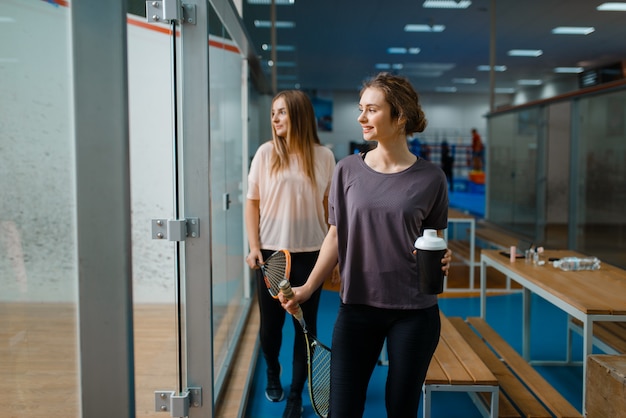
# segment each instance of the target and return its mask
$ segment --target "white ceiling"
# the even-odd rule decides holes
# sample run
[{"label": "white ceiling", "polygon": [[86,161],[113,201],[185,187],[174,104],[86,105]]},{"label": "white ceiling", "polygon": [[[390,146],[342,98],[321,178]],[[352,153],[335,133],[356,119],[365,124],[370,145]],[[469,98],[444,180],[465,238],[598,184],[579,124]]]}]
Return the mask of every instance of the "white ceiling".
[{"label": "white ceiling", "polygon": [[[276,5],[276,21],[295,21],[295,28],[277,30],[277,45],[294,45],[295,52],[277,52],[278,89],[293,88],[324,90],[357,90],[364,79],[378,72],[376,63],[402,64],[403,69],[393,71],[408,76],[419,91],[435,92],[437,87],[456,87],[457,92],[475,92],[488,93],[490,89],[490,73],[477,71],[477,66],[490,64],[491,3],[495,3],[495,65],[506,65],[507,71],[495,75],[495,88],[518,88],[519,79],[540,79],[544,82],[567,78],[576,83],[577,75],[554,74],[554,67],[582,66],[587,69],[620,61],[626,57],[626,12],[608,12],[595,10],[602,0],[472,0],[471,6],[464,10],[422,8],[423,0],[296,0],[294,5]],[[261,44],[271,44],[270,29],[257,29],[252,22],[257,19],[270,20],[270,5],[252,5],[243,0],[243,20],[270,81],[270,68],[266,65],[272,54],[262,49]],[[552,35],[551,30],[558,26],[594,26],[596,31],[589,35]],[[406,24],[446,25],[442,33],[410,33],[403,31]],[[542,49],[544,54],[537,58],[507,56],[510,49]],[[418,47],[421,51],[416,55],[391,55],[386,52],[388,47]],[[419,75],[422,68],[442,63],[446,69],[438,77]],[[456,78],[476,78],[476,84],[470,85],[453,83]],[[280,67],[281,62],[293,62],[294,67]]]}]

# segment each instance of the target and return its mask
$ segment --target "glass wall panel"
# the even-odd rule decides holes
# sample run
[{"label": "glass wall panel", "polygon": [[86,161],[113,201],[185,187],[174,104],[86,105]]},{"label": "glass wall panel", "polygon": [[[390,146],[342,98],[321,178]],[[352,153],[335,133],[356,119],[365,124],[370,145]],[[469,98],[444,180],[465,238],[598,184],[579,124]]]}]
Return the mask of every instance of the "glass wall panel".
[{"label": "glass wall panel", "polygon": [[218,387],[220,386],[237,340],[237,332],[240,328],[243,314],[247,312],[243,307],[249,303],[244,294],[244,279],[243,206],[245,199],[243,195],[243,162],[247,160],[243,155],[243,130],[246,125],[242,119],[243,110],[242,95],[242,57],[239,49],[220,20],[217,11],[211,7],[209,20],[210,138],[211,166],[210,170],[211,190],[211,219],[212,229],[211,244],[214,262],[212,266],[214,347],[214,363]]},{"label": "glass wall panel", "polygon": [[501,114],[491,117],[488,150],[488,197],[486,203],[486,216],[488,220],[525,236],[534,237],[536,223],[539,216],[537,212],[537,195],[538,151],[543,143],[544,134],[542,126],[543,111],[539,108],[530,108],[519,111]]},{"label": "glass wall panel", "polygon": [[578,118],[580,125],[574,171],[574,187],[577,192],[572,204],[575,205],[576,229],[575,246],[577,250],[597,256],[607,262],[626,267],[626,218],[623,211],[626,206],[626,91],[622,91],[580,99]]},{"label": "glass wall panel", "polygon": [[74,175],[74,143],[72,130],[71,69],[69,36],[70,18],[69,9],[54,1],[24,0],[3,0],[0,4],[0,170],[0,374],[0,403],[3,416],[56,417],[78,417],[80,396],[77,343],[77,286]]}]

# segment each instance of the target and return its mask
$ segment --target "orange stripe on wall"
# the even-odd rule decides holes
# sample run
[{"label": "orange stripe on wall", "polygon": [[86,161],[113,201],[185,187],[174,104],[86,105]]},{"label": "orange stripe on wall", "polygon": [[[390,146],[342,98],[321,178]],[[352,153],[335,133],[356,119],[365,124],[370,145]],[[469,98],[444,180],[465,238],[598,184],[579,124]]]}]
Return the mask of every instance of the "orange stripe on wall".
[{"label": "orange stripe on wall", "polygon": [[[150,24],[150,23],[143,21],[134,19],[129,17],[127,19],[127,23],[135,26],[154,31],[168,35],[171,35],[172,32],[170,28],[166,26]],[[208,41],[209,46],[211,46],[229,51],[236,53],[240,53],[240,50],[236,46],[213,40]],[[69,7],[69,0],[41,0],[43,1],[65,7]],[[180,33],[181,32],[177,31],[176,35],[180,37]]]},{"label": "orange stripe on wall", "polygon": [[[168,26],[154,25],[147,22],[136,20],[131,18],[127,18],[128,23],[142,28],[151,30],[162,33],[167,35],[171,35],[172,31]],[[177,37],[181,34],[177,31]]]},{"label": "orange stripe on wall", "polygon": [[209,40],[209,46],[212,46],[218,48],[227,50],[232,52],[239,53],[239,49],[235,46],[227,44],[213,40]]}]

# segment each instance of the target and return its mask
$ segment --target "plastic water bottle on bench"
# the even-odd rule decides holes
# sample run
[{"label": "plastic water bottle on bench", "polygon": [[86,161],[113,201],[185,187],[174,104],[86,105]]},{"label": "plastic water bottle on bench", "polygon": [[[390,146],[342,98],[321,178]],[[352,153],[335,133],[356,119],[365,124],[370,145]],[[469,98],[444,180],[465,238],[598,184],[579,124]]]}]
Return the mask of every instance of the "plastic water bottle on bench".
[{"label": "plastic water bottle on bench", "polygon": [[561,270],[568,271],[591,270],[596,270],[600,269],[600,260],[596,257],[587,257],[583,258],[575,257],[565,257],[560,259],[553,262],[554,267],[560,268]]}]

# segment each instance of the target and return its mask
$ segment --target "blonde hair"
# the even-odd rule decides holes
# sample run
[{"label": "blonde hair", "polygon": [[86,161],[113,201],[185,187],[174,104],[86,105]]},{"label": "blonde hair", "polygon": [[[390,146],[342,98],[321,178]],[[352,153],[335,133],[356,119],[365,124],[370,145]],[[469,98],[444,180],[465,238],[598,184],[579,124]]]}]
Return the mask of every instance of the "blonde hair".
[{"label": "blonde hair", "polygon": [[314,186],[316,185],[315,178],[314,150],[316,145],[321,144],[317,132],[316,120],[312,103],[306,94],[298,90],[287,90],[278,93],[272,100],[272,106],[277,99],[282,98],[285,102],[287,112],[290,122],[290,129],[287,135],[291,138],[288,144],[286,138],[277,135],[273,128],[272,131],[274,149],[271,162],[271,174],[275,174],[288,168],[289,166],[289,156],[290,152],[297,155],[302,165],[304,173],[310,180]]}]

